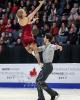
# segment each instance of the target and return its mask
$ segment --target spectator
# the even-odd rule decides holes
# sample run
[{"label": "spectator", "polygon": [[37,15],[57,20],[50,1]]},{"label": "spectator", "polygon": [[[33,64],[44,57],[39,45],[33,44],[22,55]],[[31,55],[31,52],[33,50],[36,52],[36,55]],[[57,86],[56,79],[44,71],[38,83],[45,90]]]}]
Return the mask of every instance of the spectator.
[{"label": "spectator", "polygon": [[68,16],[69,16],[71,9],[71,7],[69,3],[67,3],[64,9],[63,13],[64,13]]},{"label": "spectator", "polygon": [[76,45],[77,39],[78,35],[77,37],[76,28],[73,23],[71,27],[70,26],[69,35],[69,41],[71,45]]},{"label": "spectator", "polygon": [[20,30],[21,29],[19,24],[18,24],[16,19],[14,19],[11,25],[12,31],[14,31],[15,32]]},{"label": "spectator", "polygon": [[34,24],[32,30],[34,37],[36,38],[39,33],[39,30],[36,24]]},{"label": "spectator", "polygon": [[1,19],[0,22],[0,32],[5,32],[6,30],[6,29],[3,19]]},{"label": "spectator", "polygon": [[12,9],[11,10],[11,14],[12,12],[13,16],[15,15],[18,9],[18,5],[17,7],[16,3],[13,3]]},{"label": "spectator", "polygon": [[51,27],[51,32],[49,32],[53,35],[51,36],[57,36],[59,33],[59,28],[56,22],[54,22],[52,28]]},{"label": "spectator", "polygon": [[65,25],[63,22],[59,30],[59,35],[66,35],[68,31],[68,29]]},{"label": "spectator", "polygon": [[6,26],[5,25],[6,31],[7,32],[12,32],[11,25],[11,20],[9,18]]},{"label": "spectator", "polygon": [[74,20],[76,20],[78,16],[77,9],[78,11],[78,4],[75,3],[72,9],[71,10],[70,15],[71,13],[70,17],[73,16],[74,18]]}]

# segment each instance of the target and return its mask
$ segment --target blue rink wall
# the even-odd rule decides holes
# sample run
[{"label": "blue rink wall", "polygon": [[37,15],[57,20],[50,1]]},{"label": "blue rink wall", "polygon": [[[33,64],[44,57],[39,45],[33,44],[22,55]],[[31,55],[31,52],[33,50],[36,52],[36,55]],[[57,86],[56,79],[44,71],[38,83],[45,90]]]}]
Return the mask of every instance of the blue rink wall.
[{"label": "blue rink wall", "polygon": [[[36,86],[35,82],[38,74],[41,69],[39,65],[37,64],[0,64],[0,87],[17,88],[36,88]],[[53,71],[50,75],[46,81],[51,88],[77,88],[77,89],[79,88],[80,90],[80,63],[56,63],[58,64],[53,64]]]},{"label": "blue rink wall", "polygon": [[[0,87],[5,88],[36,88],[36,85],[33,83],[0,83]],[[68,83],[48,83],[49,87],[54,88],[59,88],[63,89],[61,88],[66,89],[80,89],[80,82],[79,84],[73,83],[75,84],[71,83],[70,84]]]}]

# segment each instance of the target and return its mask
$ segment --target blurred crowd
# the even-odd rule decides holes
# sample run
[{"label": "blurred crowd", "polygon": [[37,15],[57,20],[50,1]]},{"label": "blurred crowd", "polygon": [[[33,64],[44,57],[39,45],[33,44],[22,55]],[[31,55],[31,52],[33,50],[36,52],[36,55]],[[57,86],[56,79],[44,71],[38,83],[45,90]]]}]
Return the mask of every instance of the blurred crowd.
[{"label": "blurred crowd", "polygon": [[[43,41],[43,36],[46,34],[52,34],[53,38],[53,41],[59,44],[66,45],[64,44],[76,45],[80,45],[80,1],[78,0],[45,0],[45,2],[41,9],[38,12],[35,17],[36,17],[40,18],[33,24],[32,29],[33,33],[38,45],[42,45]],[[21,35],[21,31],[22,31],[20,26],[19,25],[17,21],[16,14],[16,13],[19,8],[24,8],[27,14],[27,15],[31,13],[39,4],[38,0],[0,0],[0,51],[2,50],[2,46],[6,46],[12,48],[16,46],[17,45],[21,45],[21,38],[20,40]]]}]

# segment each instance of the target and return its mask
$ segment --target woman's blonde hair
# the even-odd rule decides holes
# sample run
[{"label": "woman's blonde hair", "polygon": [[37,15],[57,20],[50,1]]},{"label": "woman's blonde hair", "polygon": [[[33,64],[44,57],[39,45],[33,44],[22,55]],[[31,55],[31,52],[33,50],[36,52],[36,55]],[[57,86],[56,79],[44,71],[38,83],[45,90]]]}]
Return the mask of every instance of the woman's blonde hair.
[{"label": "woman's blonde hair", "polygon": [[22,19],[23,17],[24,9],[19,9],[16,14],[17,18]]}]

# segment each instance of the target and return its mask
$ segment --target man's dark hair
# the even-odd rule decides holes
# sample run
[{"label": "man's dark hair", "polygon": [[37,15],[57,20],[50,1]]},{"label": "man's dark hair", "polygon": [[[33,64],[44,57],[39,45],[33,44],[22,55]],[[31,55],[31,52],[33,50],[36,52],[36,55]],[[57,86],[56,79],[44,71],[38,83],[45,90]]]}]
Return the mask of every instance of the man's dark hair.
[{"label": "man's dark hair", "polygon": [[52,42],[53,36],[50,34],[45,34],[46,38],[50,41],[48,42]]}]

